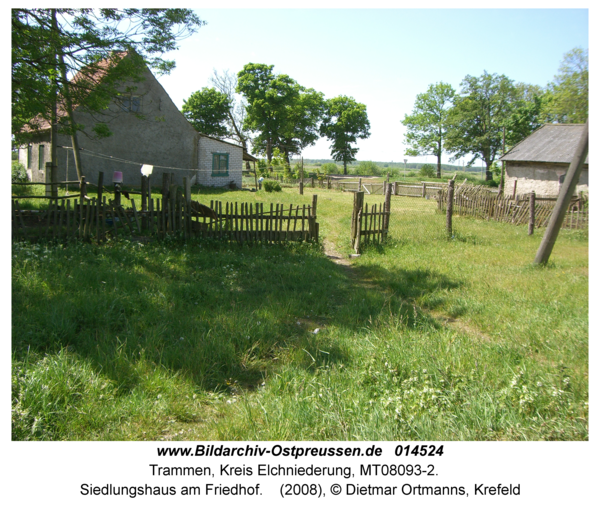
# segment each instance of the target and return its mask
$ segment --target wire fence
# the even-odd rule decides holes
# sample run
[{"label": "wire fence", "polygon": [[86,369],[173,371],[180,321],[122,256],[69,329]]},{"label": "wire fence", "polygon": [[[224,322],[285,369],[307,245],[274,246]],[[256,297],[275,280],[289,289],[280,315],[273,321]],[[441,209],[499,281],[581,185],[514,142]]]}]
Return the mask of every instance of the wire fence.
[{"label": "wire fence", "polygon": [[446,237],[445,227],[446,223],[445,215],[439,211],[437,200],[432,196],[420,197],[398,196],[392,195],[390,201],[390,216],[387,241],[395,243],[405,243],[409,242],[418,243],[437,241]]}]

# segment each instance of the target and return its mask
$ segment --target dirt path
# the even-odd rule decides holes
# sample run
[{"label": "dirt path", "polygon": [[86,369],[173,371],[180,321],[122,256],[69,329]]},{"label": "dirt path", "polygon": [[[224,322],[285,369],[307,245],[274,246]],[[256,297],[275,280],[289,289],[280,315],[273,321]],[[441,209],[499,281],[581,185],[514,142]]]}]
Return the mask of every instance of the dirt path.
[{"label": "dirt path", "polygon": [[343,256],[336,251],[333,243],[326,239],[323,240],[324,251],[327,257],[337,264],[348,267],[350,270],[351,268],[350,258]]}]

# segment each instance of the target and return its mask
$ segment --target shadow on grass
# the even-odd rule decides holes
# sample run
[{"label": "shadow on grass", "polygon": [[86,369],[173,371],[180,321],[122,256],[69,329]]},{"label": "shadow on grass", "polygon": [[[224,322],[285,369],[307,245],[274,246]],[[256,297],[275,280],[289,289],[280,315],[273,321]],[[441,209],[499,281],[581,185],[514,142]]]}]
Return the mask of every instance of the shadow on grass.
[{"label": "shadow on grass", "polygon": [[408,325],[431,320],[422,309],[417,312],[414,302],[440,290],[457,288],[460,284],[434,272],[421,270],[388,270],[376,265],[361,266],[354,274],[330,260],[315,245],[261,246],[243,246],[209,243],[181,244],[160,242],[143,246],[134,242],[123,242],[112,246],[78,245],[64,248],[54,247],[43,262],[28,269],[26,259],[17,259],[13,272],[13,358],[22,361],[28,352],[55,353],[65,348],[90,361],[93,366],[114,381],[120,393],[129,393],[145,382],[148,368],[157,368],[187,379],[201,390],[217,391],[236,383],[247,388],[256,387],[282,363],[291,362],[309,370],[348,361],[352,354],[337,338],[340,333],[358,333],[380,317],[386,319],[391,314]]}]

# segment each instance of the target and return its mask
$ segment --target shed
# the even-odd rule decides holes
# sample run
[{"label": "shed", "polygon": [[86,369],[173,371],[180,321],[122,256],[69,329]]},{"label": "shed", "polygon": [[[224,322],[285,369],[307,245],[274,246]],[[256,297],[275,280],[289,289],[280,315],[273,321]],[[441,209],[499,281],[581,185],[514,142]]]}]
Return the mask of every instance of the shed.
[{"label": "shed", "polygon": [[[506,162],[505,192],[512,192],[516,188],[516,192],[520,194],[529,193],[533,191],[540,196],[557,196],[582,135],[584,128],[584,124],[545,124],[515,146],[499,160]],[[588,160],[587,157],[576,189],[576,193],[589,191],[589,181]]]}]

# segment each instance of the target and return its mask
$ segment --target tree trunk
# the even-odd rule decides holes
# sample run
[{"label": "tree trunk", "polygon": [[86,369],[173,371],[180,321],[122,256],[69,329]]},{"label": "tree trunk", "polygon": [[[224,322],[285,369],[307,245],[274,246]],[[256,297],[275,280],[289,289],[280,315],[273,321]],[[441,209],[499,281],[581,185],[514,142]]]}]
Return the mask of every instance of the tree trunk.
[{"label": "tree trunk", "polygon": [[[53,100],[51,116],[51,135],[50,160],[53,167],[57,165],[57,150],[58,128],[57,118],[58,98],[57,78],[54,75],[53,80],[53,91],[52,89]],[[56,15],[56,9],[52,9],[52,30],[55,34],[56,40],[58,40],[58,27]],[[54,63],[56,72],[59,66],[58,57],[58,48],[54,48],[55,56]]]},{"label": "tree trunk", "polygon": [[344,167],[344,175],[345,175],[349,174],[347,172],[347,161],[345,160],[343,161]]},{"label": "tree trunk", "polygon": [[272,142],[271,138],[268,138],[267,141],[267,145],[266,150],[268,169],[270,170],[271,163],[272,157]]},{"label": "tree trunk", "polygon": [[80,156],[80,152],[73,114],[73,109],[70,91],[69,88],[70,84],[67,78],[63,55],[60,52],[59,58],[61,77],[63,84],[63,92],[68,119],[73,150],[76,170],[78,179],[81,181],[83,174],[82,166]]}]

